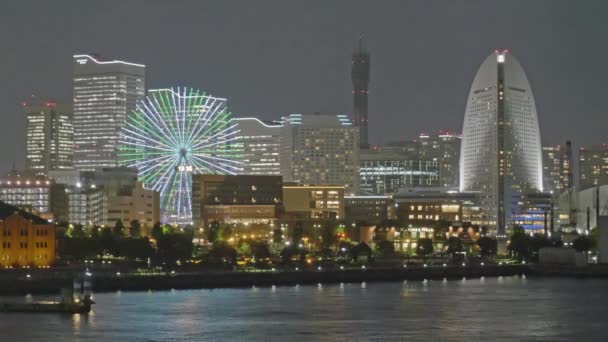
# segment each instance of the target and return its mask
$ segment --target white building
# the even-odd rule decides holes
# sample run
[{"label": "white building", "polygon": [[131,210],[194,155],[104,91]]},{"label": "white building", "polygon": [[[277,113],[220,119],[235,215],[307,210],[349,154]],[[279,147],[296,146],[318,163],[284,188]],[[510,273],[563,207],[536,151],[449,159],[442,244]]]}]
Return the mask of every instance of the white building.
[{"label": "white building", "polygon": [[74,167],[80,170],[91,170],[101,167],[118,167],[116,152],[119,132],[125,121],[128,114],[135,109],[137,100],[143,98],[145,94],[145,65],[138,64],[115,60],[106,61],[96,56],[84,55],[75,55],[73,59],[74,81],[73,85],[74,111]]},{"label": "white building", "polygon": [[251,175],[281,175],[281,170],[280,166],[281,134],[283,125],[275,121],[263,121],[256,118],[236,118],[232,121],[237,124],[238,134],[243,147],[242,158],[242,163],[243,170],[240,174]]},{"label": "white building", "polygon": [[359,135],[358,128],[353,126],[351,120],[345,115],[327,115],[315,113],[316,114],[292,114],[282,119],[284,125],[281,146],[281,174],[286,182],[299,182],[303,184],[324,185],[346,185],[345,193],[354,195],[358,190],[359,142]]},{"label": "white building", "polygon": [[496,52],[485,59],[474,78],[468,98],[464,120],[460,160],[460,191],[482,191],[482,206],[491,229],[501,238],[507,234],[506,228],[511,222],[511,215],[518,209],[513,207],[522,193],[543,190],[542,158],[539,127],[535,102],[531,88],[522,66],[508,51]]},{"label": "white building", "polygon": [[25,166],[28,171],[37,176],[46,176],[50,170],[59,170],[72,168],[73,145],[72,106],[68,104],[60,104],[50,101],[41,101],[35,98],[22,102],[23,111],[26,119],[26,157]]}]

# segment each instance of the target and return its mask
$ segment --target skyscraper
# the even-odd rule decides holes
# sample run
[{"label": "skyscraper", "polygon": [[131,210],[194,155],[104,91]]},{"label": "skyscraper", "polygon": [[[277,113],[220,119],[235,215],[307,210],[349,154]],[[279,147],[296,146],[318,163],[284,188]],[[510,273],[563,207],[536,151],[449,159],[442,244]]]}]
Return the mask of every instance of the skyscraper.
[{"label": "skyscraper", "polygon": [[518,197],[530,192],[543,191],[542,158],[539,127],[535,103],[531,88],[522,66],[508,51],[495,52],[485,59],[474,78],[469,94],[464,118],[462,144],[460,158],[460,191],[480,191],[482,208],[490,229],[494,231],[498,237],[505,238],[508,226],[512,223],[511,217],[517,210]]},{"label": "skyscraper", "polygon": [[236,118],[232,121],[237,124],[236,130],[238,130],[239,140],[243,147],[242,158],[242,165],[243,171],[239,173],[245,175],[281,175],[280,158],[281,134],[283,125],[279,122],[273,121],[262,121],[256,118]]},{"label": "skyscraper", "polygon": [[73,145],[72,106],[68,104],[60,104],[50,101],[41,101],[33,96],[31,99],[22,103],[23,110],[26,120],[26,169],[34,175],[48,175],[48,171],[53,170],[69,169],[72,168]]},{"label": "skyscraper", "polygon": [[74,167],[80,170],[92,170],[103,167],[118,167],[118,162],[116,152],[119,133],[128,115],[136,106],[136,101],[144,97],[145,93],[145,65],[116,60],[106,61],[97,56],[85,55],[74,55],[73,60],[74,81],[73,86],[74,112]]},{"label": "skyscraper", "polygon": [[351,120],[345,115],[328,115],[316,113],[314,114],[292,114],[287,117],[283,118],[283,132],[281,143],[281,174],[285,182],[297,182],[314,185],[337,185],[346,186],[346,193],[351,194],[358,193],[359,137],[357,128],[353,126]]},{"label": "skyscraper", "polygon": [[368,135],[368,89],[370,78],[370,53],[364,48],[363,35],[361,35],[358,40],[358,44],[352,55],[351,77],[353,86],[353,116],[354,126],[359,127],[360,141],[360,148],[369,148]]},{"label": "skyscraper", "polygon": [[584,190],[588,188],[600,185],[608,185],[608,144],[601,144],[599,145],[594,145],[581,147],[579,150],[579,186],[580,190]]},{"label": "skyscraper", "polygon": [[572,184],[571,145],[569,141],[565,145],[545,146],[542,147],[543,155],[543,172],[544,190],[552,193],[556,196],[566,191],[569,191]]}]

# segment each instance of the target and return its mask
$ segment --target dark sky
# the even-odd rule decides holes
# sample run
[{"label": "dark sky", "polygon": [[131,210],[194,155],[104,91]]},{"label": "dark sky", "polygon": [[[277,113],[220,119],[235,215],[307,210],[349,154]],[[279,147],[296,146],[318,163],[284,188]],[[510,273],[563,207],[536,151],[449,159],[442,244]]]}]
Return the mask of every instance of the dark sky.
[{"label": "dark sky", "polygon": [[435,1],[309,1],[226,1],[159,1],[83,1],[40,1],[14,0],[0,3],[0,112],[3,118],[0,128],[0,171],[6,171],[15,162],[21,167],[24,157],[23,116],[18,103],[33,93],[46,98],[67,102],[71,96],[72,54],[98,52],[106,56],[147,64],[147,88],[186,85],[206,90],[216,96],[228,98],[232,113],[271,119],[287,113],[327,112],[351,113],[350,55],[360,32],[365,32],[372,55],[369,126],[372,143],[379,143],[413,136],[419,132],[442,128],[460,131],[470,83],[480,63],[496,48],[509,48],[526,69],[538,106],[543,143],[555,144],[571,138],[577,145],[606,141],[608,122],[605,100],[608,95],[606,64],[608,60],[608,1],[459,1],[455,0]]}]

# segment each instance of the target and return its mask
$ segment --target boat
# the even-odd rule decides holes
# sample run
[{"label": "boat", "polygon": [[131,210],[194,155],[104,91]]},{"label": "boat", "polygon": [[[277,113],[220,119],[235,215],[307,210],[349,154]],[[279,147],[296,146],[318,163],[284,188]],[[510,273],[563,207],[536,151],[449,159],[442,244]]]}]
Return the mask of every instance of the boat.
[{"label": "boat", "polygon": [[90,273],[86,272],[84,277],[75,277],[71,287],[62,288],[62,300],[59,302],[50,302],[46,301],[19,303],[0,303],[0,312],[42,313],[88,314],[94,302],[91,297],[91,292]]}]

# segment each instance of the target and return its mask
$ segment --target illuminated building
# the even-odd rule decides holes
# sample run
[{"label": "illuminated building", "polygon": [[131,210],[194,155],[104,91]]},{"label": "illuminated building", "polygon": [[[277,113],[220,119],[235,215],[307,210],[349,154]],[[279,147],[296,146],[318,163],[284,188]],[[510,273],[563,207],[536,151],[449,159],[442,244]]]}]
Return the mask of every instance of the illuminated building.
[{"label": "illuminated building", "polygon": [[238,135],[242,144],[242,170],[241,174],[248,175],[281,175],[280,165],[281,135],[283,125],[278,122],[271,121],[267,122],[254,118],[236,118],[232,120],[237,124]]},{"label": "illuminated building", "polygon": [[145,96],[145,65],[115,60],[110,61],[104,60],[98,56],[84,55],[74,55],[73,60],[74,81],[73,85],[74,113],[73,117],[74,135],[74,168],[81,170],[92,170],[103,167],[118,167],[117,151],[119,132],[123,126],[128,114],[136,108],[136,102]]},{"label": "illuminated building", "polygon": [[457,134],[443,130],[428,134],[424,132],[420,134],[417,142],[419,147],[419,156],[420,160],[436,161],[439,165],[439,187],[457,187],[459,180],[459,161],[461,142],[461,136]]},{"label": "illuminated building", "polygon": [[41,176],[46,176],[49,170],[60,169],[72,169],[73,143],[72,110],[71,105],[58,103],[49,101],[41,101],[35,98],[22,102],[22,107],[26,120],[26,159],[25,166],[27,171],[34,175]]},{"label": "illuminated building", "polygon": [[69,202],[69,222],[72,224],[80,224],[86,227],[99,226],[107,224],[107,216],[108,210],[107,195],[103,188],[94,186],[71,186],[66,189],[68,194]]},{"label": "illuminated building", "polygon": [[400,221],[407,225],[411,225],[415,227],[421,227],[432,228],[436,221],[444,220],[456,224],[464,222],[469,222],[475,225],[481,225],[485,223],[481,219],[481,212],[478,203],[478,194],[471,192],[445,191],[446,188],[420,188],[416,189],[404,189],[392,197],[396,207],[396,214]]},{"label": "illuminated building", "polygon": [[608,185],[608,144],[602,144],[600,145],[587,146],[579,148],[579,186],[580,190],[584,190],[588,188],[600,185]]},{"label": "illuminated building", "polygon": [[137,104],[136,110],[130,114],[121,132],[119,155],[121,165],[139,169],[138,175],[145,187],[160,193],[161,222],[184,225],[192,224],[192,201],[191,194],[193,174],[239,174],[242,170],[240,159],[241,147],[237,127],[226,107],[226,99],[210,96],[201,91],[184,87],[185,88],[149,90],[149,95]]},{"label": "illuminated building", "polygon": [[160,200],[159,193],[155,191],[144,189],[142,182],[136,182],[134,186],[123,188],[114,194],[108,195],[107,221],[107,225],[114,226],[119,219],[127,227],[131,221],[136,220],[141,224],[142,228],[146,228],[151,229],[156,223],[160,221]]},{"label": "illuminated building", "polygon": [[542,154],[540,140],[540,132],[534,98],[524,70],[514,56],[505,50],[501,52],[497,51],[485,59],[474,78],[469,94],[464,118],[460,158],[460,191],[480,191],[482,208],[488,220],[490,232],[502,239],[506,239],[507,229],[513,222],[511,215],[518,210],[511,206],[519,201],[512,199],[529,192],[543,192]]},{"label": "illuminated building", "polygon": [[354,127],[347,115],[326,115],[315,113],[317,114],[292,114],[283,118],[283,133],[281,147],[281,171],[284,181],[318,185],[344,185],[348,194],[355,194],[358,190],[359,144],[358,128]]},{"label": "illuminated building", "polygon": [[545,191],[557,195],[569,190],[573,184],[572,157],[570,141],[568,141],[565,146],[559,145],[542,147],[543,155],[543,178]]},{"label": "illuminated building", "polygon": [[439,183],[439,165],[438,161],[411,159],[405,154],[399,153],[391,149],[375,148],[377,149],[363,150],[360,151],[359,184],[360,193],[365,194],[383,195],[389,193],[396,193],[399,189],[407,187],[436,187]]},{"label": "illuminated building", "polygon": [[355,126],[359,128],[360,137],[359,142],[361,148],[365,149],[369,148],[368,135],[368,99],[370,75],[370,53],[365,48],[363,42],[363,36],[360,36],[357,47],[352,56],[351,77],[353,88],[353,121]]},{"label": "illuminated building", "polygon": [[65,186],[45,177],[35,177],[31,178],[23,177],[12,177],[0,181],[0,200],[6,203],[32,212],[47,219],[52,219],[58,221],[64,221],[68,220],[68,199],[65,190]]},{"label": "illuminated building", "polygon": [[287,184],[283,186],[283,202],[285,214],[300,219],[344,219],[345,215],[344,197],[345,191],[345,186],[317,185],[303,185]]},{"label": "illuminated building", "polygon": [[5,267],[24,267],[28,266],[37,267],[45,267],[50,266],[54,261],[56,248],[55,241],[55,225],[42,218],[27,212],[16,207],[0,201],[0,266]]},{"label": "illuminated building", "polygon": [[364,223],[372,225],[380,223],[389,218],[389,205],[390,207],[392,202],[390,196],[344,196],[345,214],[345,219],[348,224],[357,223]]},{"label": "illuminated building", "polygon": [[512,205],[518,209],[513,215],[513,224],[521,226],[527,231],[534,233],[543,233],[546,228],[548,232],[551,230],[552,220],[551,216],[552,214],[552,196],[548,193],[529,193],[517,198],[518,203]]},{"label": "illuminated building", "polygon": [[221,175],[203,174],[192,176],[192,202],[194,222],[199,226],[206,226],[211,222],[216,221],[222,223],[241,225],[262,225],[267,227],[275,222],[282,212],[283,197],[282,188],[283,184],[281,176],[247,175]]}]

